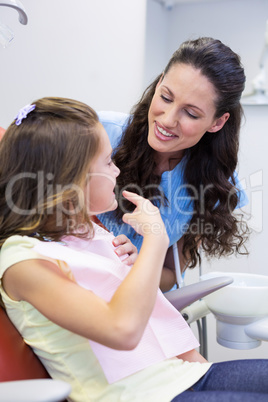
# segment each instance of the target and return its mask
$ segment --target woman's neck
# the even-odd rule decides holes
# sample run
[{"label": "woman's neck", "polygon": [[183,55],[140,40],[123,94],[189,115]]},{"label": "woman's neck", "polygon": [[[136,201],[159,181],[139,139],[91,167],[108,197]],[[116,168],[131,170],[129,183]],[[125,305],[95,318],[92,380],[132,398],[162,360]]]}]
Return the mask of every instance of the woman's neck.
[{"label": "woman's neck", "polygon": [[179,153],[162,153],[156,152],[155,155],[156,169],[156,173],[160,175],[164,172],[173,170],[182,159],[183,157],[183,152]]}]

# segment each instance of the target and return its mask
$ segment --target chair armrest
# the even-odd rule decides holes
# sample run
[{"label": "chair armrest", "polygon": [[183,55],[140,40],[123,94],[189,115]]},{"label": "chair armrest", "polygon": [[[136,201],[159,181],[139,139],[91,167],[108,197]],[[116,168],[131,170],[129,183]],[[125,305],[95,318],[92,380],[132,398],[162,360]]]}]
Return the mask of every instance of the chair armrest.
[{"label": "chair armrest", "polygon": [[180,311],[183,317],[188,324],[189,324],[207,316],[207,315],[211,313],[206,304],[205,300],[201,299],[194,302]]},{"label": "chair armrest", "polygon": [[164,293],[165,296],[176,309],[180,311],[194,302],[211,293],[219,289],[232,283],[233,282],[233,278],[225,276],[213,278],[185,286],[181,288],[177,289]]},{"label": "chair armrest", "polygon": [[0,402],[18,402],[22,401],[33,402],[59,402],[65,400],[71,392],[71,386],[67,383],[63,381],[58,380],[46,379],[36,379],[32,380],[24,380],[16,381],[0,382]]}]

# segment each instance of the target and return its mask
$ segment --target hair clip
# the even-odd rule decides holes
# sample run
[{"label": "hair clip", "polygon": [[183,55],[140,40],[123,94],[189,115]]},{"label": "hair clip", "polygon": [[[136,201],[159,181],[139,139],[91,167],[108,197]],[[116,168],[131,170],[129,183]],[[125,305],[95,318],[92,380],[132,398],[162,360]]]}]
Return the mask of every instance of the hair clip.
[{"label": "hair clip", "polygon": [[16,122],[14,123],[18,126],[19,126],[24,118],[26,118],[29,113],[35,109],[36,105],[34,104],[32,105],[27,105],[21,109],[15,118]]}]

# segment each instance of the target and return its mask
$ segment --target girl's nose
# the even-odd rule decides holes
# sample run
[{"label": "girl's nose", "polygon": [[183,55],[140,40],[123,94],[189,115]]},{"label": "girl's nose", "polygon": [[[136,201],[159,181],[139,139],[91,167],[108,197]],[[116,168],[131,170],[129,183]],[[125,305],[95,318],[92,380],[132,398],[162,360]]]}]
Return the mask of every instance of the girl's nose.
[{"label": "girl's nose", "polygon": [[115,177],[118,177],[120,173],[120,169],[114,164]]}]

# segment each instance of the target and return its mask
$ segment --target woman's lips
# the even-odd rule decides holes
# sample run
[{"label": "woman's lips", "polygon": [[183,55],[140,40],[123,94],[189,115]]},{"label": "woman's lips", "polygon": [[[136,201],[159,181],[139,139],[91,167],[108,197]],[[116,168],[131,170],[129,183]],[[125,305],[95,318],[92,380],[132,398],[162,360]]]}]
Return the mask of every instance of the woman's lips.
[{"label": "woman's lips", "polygon": [[175,138],[177,138],[177,136],[169,131],[165,129],[156,122],[155,123],[155,130],[154,128],[155,135],[157,138],[163,141],[167,141],[171,140]]}]

